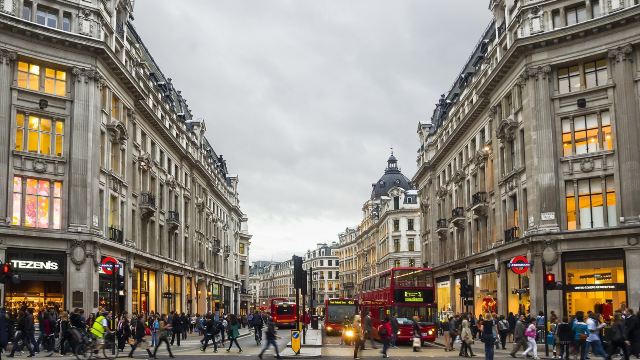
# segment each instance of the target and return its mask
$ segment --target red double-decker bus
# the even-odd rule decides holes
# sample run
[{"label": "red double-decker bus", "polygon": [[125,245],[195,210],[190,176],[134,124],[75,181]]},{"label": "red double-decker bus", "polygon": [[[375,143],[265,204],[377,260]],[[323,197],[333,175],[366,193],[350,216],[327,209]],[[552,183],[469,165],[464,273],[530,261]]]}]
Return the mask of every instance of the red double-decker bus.
[{"label": "red double-decker bus", "polygon": [[352,324],[354,315],[358,314],[358,304],[357,300],[348,298],[333,298],[325,300],[325,312],[324,327],[327,335],[336,334],[342,334],[344,324],[345,320]]},{"label": "red double-decker bus", "polygon": [[422,342],[432,342],[436,340],[437,334],[436,327],[437,305],[435,301],[435,293],[431,268],[398,267],[364,278],[362,283],[363,287],[359,299],[363,319],[370,311],[374,328],[374,337],[378,338],[376,329],[385,317],[396,316],[399,324],[399,330],[397,334],[397,341],[413,341],[413,330],[412,319],[417,315],[420,328]]},{"label": "red double-decker bus", "polygon": [[287,326],[295,327],[296,319],[296,315],[297,307],[295,303],[286,298],[272,298],[270,301],[270,310],[271,316],[274,322],[278,327]]}]

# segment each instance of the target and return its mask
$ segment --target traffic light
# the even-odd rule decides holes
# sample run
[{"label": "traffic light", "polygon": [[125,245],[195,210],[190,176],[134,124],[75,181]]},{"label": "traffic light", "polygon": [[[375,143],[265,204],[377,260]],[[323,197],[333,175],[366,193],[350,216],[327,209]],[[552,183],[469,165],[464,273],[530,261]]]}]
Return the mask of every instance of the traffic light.
[{"label": "traffic light", "polygon": [[294,278],[294,287],[298,289],[305,287],[306,279],[305,273],[303,269],[303,258],[295,255],[292,258],[293,264],[294,270],[293,268]]},{"label": "traffic light", "polygon": [[548,290],[556,290],[557,288],[557,283],[555,278],[555,274],[551,273],[546,273],[545,276],[545,288]]},{"label": "traffic light", "polygon": [[471,286],[466,278],[462,278],[464,279],[460,279],[460,297],[466,299],[473,298],[473,286]]},{"label": "traffic light", "polygon": [[19,284],[20,282],[20,277],[18,274],[14,274],[12,265],[9,263],[4,263],[3,265],[2,263],[0,278],[0,283],[4,283]]}]

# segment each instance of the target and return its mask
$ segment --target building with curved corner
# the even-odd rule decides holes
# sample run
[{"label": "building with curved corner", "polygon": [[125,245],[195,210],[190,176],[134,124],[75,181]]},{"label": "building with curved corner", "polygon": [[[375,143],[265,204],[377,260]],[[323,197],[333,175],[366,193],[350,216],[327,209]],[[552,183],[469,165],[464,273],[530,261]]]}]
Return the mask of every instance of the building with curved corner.
[{"label": "building with curved corner", "polygon": [[[549,309],[560,315],[591,310],[611,316],[611,310],[626,306],[637,309],[640,304],[640,283],[628,280],[640,276],[640,161],[640,129],[636,120],[640,118],[640,6],[637,0],[569,0],[539,1],[491,0],[488,5],[493,17],[451,88],[440,98],[429,123],[419,123],[418,169],[413,179],[419,190],[422,207],[422,227],[423,261],[433,267],[436,280],[438,304],[442,315],[468,310],[478,315],[490,311],[500,313],[536,313],[543,309],[544,275],[551,272],[562,286],[548,293]],[[475,289],[468,305],[463,305],[459,289],[463,278]]]},{"label": "building with curved corner", "polygon": [[16,273],[21,275],[21,284],[1,284],[3,305],[11,310],[24,305],[37,309],[52,306],[64,309],[79,307],[94,311],[99,308],[129,313],[168,312],[204,313],[212,311],[243,313],[241,294],[248,281],[248,257],[250,240],[237,192],[238,176],[230,174],[226,162],[205,136],[205,121],[194,118],[185,99],[159,67],[133,25],[133,0],[97,1],[21,0],[0,2],[0,165],[0,259],[12,264]]},{"label": "building with curved corner", "polygon": [[[421,266],[420,217],[420,207],[418,193],[411,181],[402,173],[395,156],[391,154],[387,161],[387,166],[383,174],[378,181],[372,184],[371,197],[362,205],[363,218],[359,226],[348,236],[343,236],[337,247],[340,264],[351,259],[350,267],[355,267],[355,272],[340,273],[340,286],[344,289],[347,285],[348,293],[354,295],[360,292],[361,280],[365,277],[394,267]],[[355,243],[355,254],[348,251],[354,249]]]}]

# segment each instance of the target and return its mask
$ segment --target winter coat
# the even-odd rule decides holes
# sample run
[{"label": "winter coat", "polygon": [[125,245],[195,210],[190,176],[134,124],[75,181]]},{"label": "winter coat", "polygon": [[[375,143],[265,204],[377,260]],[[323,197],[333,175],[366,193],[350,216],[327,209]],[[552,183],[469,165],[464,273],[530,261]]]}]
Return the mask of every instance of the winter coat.
[{"label": "winter coat", "polygon": [[524,339],[525,325],[522,321],[518,320],[515,325],[514,334],[514,339],[517,341]]},{"label": "winter coat", "polygon": [[637,315],[629,316],[625,321],[625,331],[626,335],[625,337],[631,344],[631,353],[636,354],[640,353],[640,319],[638,319]]},{"label": "winter coat", "polygon": [[9,336],[8,323],[6,315],[6,313],[4,310],[0,310],[0,347],[4,348],[8,344]]}]

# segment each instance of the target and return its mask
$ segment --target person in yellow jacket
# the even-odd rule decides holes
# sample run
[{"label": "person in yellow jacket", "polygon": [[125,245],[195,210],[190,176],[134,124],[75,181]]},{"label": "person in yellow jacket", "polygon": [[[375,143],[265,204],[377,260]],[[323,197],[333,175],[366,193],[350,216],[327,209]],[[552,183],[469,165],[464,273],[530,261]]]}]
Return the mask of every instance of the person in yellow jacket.
[{"label": "person in yellow jacket", "polygon": [[104,342],[104,335],[109,332],[109,313],[105,311],[97,316],[91,327],[90,332],[98,341],[98,343],[103,344]]}]

